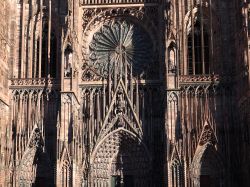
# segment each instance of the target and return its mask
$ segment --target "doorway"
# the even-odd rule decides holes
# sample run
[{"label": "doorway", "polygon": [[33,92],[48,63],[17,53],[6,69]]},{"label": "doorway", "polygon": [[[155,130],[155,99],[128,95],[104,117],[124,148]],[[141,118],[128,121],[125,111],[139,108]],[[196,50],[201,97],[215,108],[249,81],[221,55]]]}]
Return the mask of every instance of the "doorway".
[{"label": "doorway", "polygon": [[200,186],[203,187],[211,187],[211,179],[209,175],[200,175]]},{"label": "doorway", "polygon": [[121,180],[121,176],[112,176],[111,179],[111,187],[134,187],[134,177],[131,175],[125,175],[123,179],[124,180]]}]

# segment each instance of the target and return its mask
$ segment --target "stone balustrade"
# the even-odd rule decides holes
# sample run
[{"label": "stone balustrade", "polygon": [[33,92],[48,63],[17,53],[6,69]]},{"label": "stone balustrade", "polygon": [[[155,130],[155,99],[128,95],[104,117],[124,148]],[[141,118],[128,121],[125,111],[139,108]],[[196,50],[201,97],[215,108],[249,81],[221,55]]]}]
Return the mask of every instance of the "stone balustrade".
[{"label": "stone balustrade", "polygon": [[81,3],[83,5],[96,5],[111,4],[132,4],[139,3],[137,4],[146,3],[159,3],[162,1],[160,0],[82,0]]},{"label": "stone balustrade", "polygon": [[21,87],[19,88],[26,87],[31,87],[29,86],[36,87],[43,87],[48,86],[46,87],[58,86],[58,81],[57,79],[45,78],[31,78],[23,79],[15,78],[10,80],[10,88],[14,88]]}]

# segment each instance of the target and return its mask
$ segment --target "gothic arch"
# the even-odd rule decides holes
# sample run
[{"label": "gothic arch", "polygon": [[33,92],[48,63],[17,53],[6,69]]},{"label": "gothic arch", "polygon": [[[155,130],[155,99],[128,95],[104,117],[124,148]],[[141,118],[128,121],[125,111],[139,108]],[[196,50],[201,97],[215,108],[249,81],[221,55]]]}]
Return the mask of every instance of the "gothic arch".
[{"label": "gothic arch", "polygon": [[124,15],[125,15],[127,19],[132,20],[140,24],[151,33],[151,37],[155,38],[154,37],[153,33],[157,32],[157,28],[153,22],[152,22],[151,18],[146,15],[145,12],[144,8],[140,7],[141,8],[132,8],[128,9],[128,8],[107,9],[92,9],[86,10],[83,14],[83,30],[84,34],[88,34],[89,31],[93,31],[96,26],[100,26],[99,25],[107,20],[118,17],[124,17]]},{"label": "gothic arch", "polygon": [[208,142],[208,143],[198,147],[195,154],[190,168],[191,178],[194,185],[194,187],[198,187],[202,186],[202,177],[206,177],[206,180],[208,180],[211,186],[219,187],[223,186],[224,182],[223,183],[224,173],[224,169],[223,162],[220,157],[218,152],[215,147],[212,143]]},{"label": "gothic arch", "polygon": [[[187,36],[188,32],[188,29],[191,29],[191,18],[193,13],[194,22],[197,17],[199,12],[199,10],[202,6],[203,12],[204,17],[209,18],[211,18],[213,21],[213,28],[215,28],[219,29],[218,24],[219,26],[218,17],[216,11],[215,12],[216,6],[215,8],[213,3],[212,2],[211,8],[211,12],[209,12],[209,5],[205,4],[200,5],[200,3],[198,3],[194,8],[189,10],[185,16],[184,19],[184,25],[185,31],[184,31]],[[209,14],[211,13],[212,15],[212,19],[211,16]],[[204,24],[208,24],[210,23],[206,23]]]},{"label": "gothic arch", "polygon": [[61,185],[64,186],[71,187],[73,185],[72,182],[72,166],[69,154],[66,147],[65,147],[63,152],[60,164],[60,169],[61,173],[60,178]]},{"label": "gothic arch", "polygon": [[[191,31],[191,26],[192,16],[193,18],[194,23],[196,22],[199,16],[200,8],[201,7],[196,7],[194,8],[192,9],[194,10],[190,10],[186,15],[184,20],[185,30],[185,34],[188,35]],[[203,11],[204,11],[203,14],[204,17],[209,18],[209,12],[205,11],[207,8],[202,7]],[[205,21],[204,25],[206,26],[209,25],[209,22]],[[207,29],[207,27],[204,28]]]},{"label": "gothic arch", "polygon": [[184,168],[182,160],[176,146],[174,146],[171,157],[171,161],[169,167],[169,185],[172,187],[183,187],[184,185]]},{"label": "gothic arch", "polygon": [[18,176],[18,184],[23,187],[31,187],[32,184],[35,180],[35,174],[34,176],[35,170],[34,172],[35,168],[33,165],[36,152],[37,151],[36,148],[34,148],[27,150],[24,154],[23,159],[22,159],[19,167]]},{"label": "gothic arch", "polygon": [[[208,2],[198,2],[193,8],[188,11],[184,18],[184,34],[185,38],[184,42],[184,46],[186,46],[186,50],[184,52],[184,61],[182,69],[183,74],[187,75],[191,73],[191,74],[210,74],[210,72],[214,71],[213,64],[215,64],[213,57],[218,55],[211,55],[211,53],[215,54],[219,53],[219,50],[215,50],[216,46],[220,46],[216,43],[218,43],[218,36],[217,36],[220,31],[219,23],[217,13],[215,11],[214,2],[210,6]],[[197,68],[190,66],[191,60],[196,56],[196,60],[197,59],[194,66],[198,66]],[[204,32],[201,34],[195,34],[191,32],[193,27],[194,30],[201,30]],[[203,34],[203,46],[199,48],[199,40]],[[204,69],[198,62],[200,61],[205,62]],[[197,54],[201,52],[201,48],[204,52],[203,56],[201,60],[201,54]],[[192,40],[195,44],[194,50],[191,44]],[[197,52],[190,54],[192,50]],[[203,17],[202,21],[198,18]],[[189,66],[193,68],[189,69]],[[196,69],[196,73],[195,72],[194,68]],[[193,26],[191,25],[193,21]],[[187,57],[190,55],[192,57]],[[198,33],[200,32],[195,32]]]},{"label": "gothic arch", "polygon": [[32,187],[34,186],[39,187],[48,186],[52,184],[52,168],[50,164],[50,161],[47,154],[44,150],[44,141],[42,137],[42,134],[40,130],[37,125],[38,124],[35,124],[31,133],[30,137],[26,146],[26,149],[19,163],[17,172],[17,176],[16,181],[18,186],[25,187]]},{"label": "gothic arch", "polygon": [[91,174],[92,182],[95,183],[101,182],[104,185],[110,183],[112,176],[122,176],[129,175],[134,177],[134,182],[140,186],[143,182],[147,181],[150,173],[150,168],[151,156],[150,156],[146,146],[143,144],[142,140],[138,138],[135,134],[123,128],[119,128],[108,134],[103,140],[101,140],[92,153],[90,162],[91,168]]},{"label": "gothic arch", "polygon": [[151,161],[151,157],[148,150],[146,146],[138,136],[132,132],[124,128],[119,128],[115,130],[105,136],[96,146],[92,153],[92,157],[91,162],[92,163],[94,158],[95,158],[97,152],[100,146],[109,138],[114,134],[124,131],[124,132],[129,134],[129,135],[135,139],[136,139],[140,142],[138,143],[141,143],[146,151],[147,155],[150,159]]},{"label": "gothic arch", "polygon": [[[157,42],[156,35],[156,29],[153,27],[148,25],[148,23],[144,23],[143,21],[139,20],[135,17],[132,16],[128,17],[126,17],[117,15],[115,16],[109,17],[105,17],[105,19],[99,20],[98,17],[94,19],[96,23],[94,23],[91,26],[92,22],[89,23],[87,27],[88,29],[84,31],[84,36],[85,44],[84,48],[89,49],[87,48],[92,39],[93,35],[105,24],[113,20],[114,20],[118,19],[127,21],[142,28],[144,30],[149,34],[149,36],[154,43],[153,44],[153,49],[155,52],[156,48],[156,40]],[[98,20],[95,20],[96,19]]]}]

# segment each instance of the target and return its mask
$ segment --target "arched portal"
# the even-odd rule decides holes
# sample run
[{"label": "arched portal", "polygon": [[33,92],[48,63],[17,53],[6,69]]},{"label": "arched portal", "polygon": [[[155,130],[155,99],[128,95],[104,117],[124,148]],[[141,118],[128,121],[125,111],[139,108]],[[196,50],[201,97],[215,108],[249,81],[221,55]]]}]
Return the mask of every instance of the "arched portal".
[{"label": "arched portal", "polygon": [[52,172],[48,158],[47,154],[43,151],[43,142],[42,138],[41,133],[36,124],[33,130],[25,152],[24,153],[17,172],[17,182],[18,186],[23,187],[42,187],[46,186],[48,187],[52,186],[51,179],[52,181]]},{"label": "arched portal", "polygon": [[36,153],[36,148],[33,148],[31,149],[25,153],[20,165],[18,175],[18,183],[20,187],[31,187],[34,182],[35,178],[35,168],[33,164],[35,155]]},{"label": "arched portal", "polygon": [[18,183],[20,187],[41,187],[48,186],[48,187],[52,185],[51,180],[51,174],[52,176],[51,168],[48,162],[46,155],[39,150],[33,149],[32,149],[27,152],[26,153],[24,158],[22,159],[21,164],[19,168],[18,175]]},{"label": "arched portal", "polygon": [[150,160],[150,156],[145,146],[138,137],[133,134],[127,130],[123,128],[118,128],[118,129],[107,135],[97,146],[92,155],[91,166],[91,181],[93,184],[93,186],[111,186],[118,187],[123,185],[124,187],[143,186],[150,186]]},{"label": "arched portal", "polygon": [[191,176],[194,187],[223,187],[224,182],[223,181],[224,175],[223,177],[224,169],[223,164],[213,144],[209,143],[206,144],[198,148],[193,160],[193,162],[191,168]]}]

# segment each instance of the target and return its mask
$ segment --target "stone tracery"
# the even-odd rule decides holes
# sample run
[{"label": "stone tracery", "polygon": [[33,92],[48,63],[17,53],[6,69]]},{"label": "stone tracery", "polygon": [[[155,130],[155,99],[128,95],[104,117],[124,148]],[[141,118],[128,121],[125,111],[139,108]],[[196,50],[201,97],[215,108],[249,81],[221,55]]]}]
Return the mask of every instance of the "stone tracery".
[{"label": "stone tracery", "polygon": [[[114,29],[114,25],[125,25],[119,28],[119,26],[115,29],[120,29],[125,31],[128,30],[128,38],[133,39],[133,43],[131,39],[129,43],[125,44],[128,46],[121,45],[118,43],[112,43],[108,50],[114,51],[118,52],[118,49],[127,49],[126,56],[131,57],[124,60],[129,62],[133,62],[137,65],[133,65],[133,68],[138,71],[139,69],[139,76],[145,77],[146,72],[147,68],[149,72],[153,70],[149,66],[151,65],[146,62],[153,62],[151,66],[157,62],[155,62],[158,57],[158,50],[156,46],[156,36],[155,34],[157,31],[155,24],[158,19],[150,19],[157,17],[157,8],[153,6],[146,9],[143,7],[119,8],[115,9],[85,9],[83,15],[83,28],[85,45],[83,45],[82,51],[83,55],[84,67],[86,65],[86,61],[88,66],[92,64],[94,60],[99,56],[88,47],[95,42],[95,35],[103,36],[103,30],[108,33]],[[106,49],[106,51],[102,51],[102,55],[104,55],[104,59],[100,59],[101,63],[97,61],[98,66],[104,73],[104,75],[107,75],[108,69],[108,65],[103,66],[103,61],[114,58],[111,51],[109,54]],[[131,48],[131,44],[137,49],[132,59],[132,51],[135,51],[134,48]],[[148,73],[147,74],[148,77],[152,76],[153,77],[158,76]],[[104,42],[111,42],[105,36]],[[111,40],[113,36],[115,38],[120,36],[117,35],[111,35]],[[124,14],[128,15],[125,20]],[[143,59],[147,61],[142,64]],[[130,30],[125,28],[133,28]],[[139,63],[141,67],[137,67]],[[135,40],[140,40],[136,43]],[[129,48],[133,49],[128,51]],[[146,48],[146,51],[142,50]],[[154,72],[158,72],[155,69]],[[143,49],[139,48],[143,47]]]},{"label": "stone tracery", "polygon": [[[117,9],[86,9],[84,12],[84,39],[87,45],[83,47],[83,51],[85,62],[82,68],[82,80],[96,81],[101,80],[101,86],[97,81],[95,86],[90,86],[82,85],[83,105],[83,109],[85,117],[84,124],[91,136],[85,140],[89,143],[86,149],[90,151],[89,156],[93,160],[86,164],[85,173],[91,169],[91,182],[95,185],[102,185],[107,186],[110,182],[112,176],[116,176],[129,175],[133,175],[136,186],[141,186],[150,182],[145,176],[150,174],[151,163],[149,158],[145,158],[145,149],[152,145],[145,144],[145,148],[142,144],[150,142],[149,127],[142,124],[142,120],[145,121],[145,109],[144,105],[140,105],[143,101],[147,91],[150,92],[146,85],[139,88],[137,77],[145,79],[153,75],[147,71],[154,62],[155,58],[155,41],[153,41],[152,29],[154,30],[153,24],[148,20],[144,14],[149,11],[138,8],[119,8]],[[153,102],[153,97],[151,93],[146,96],[151,99],[151,105]],[[98,125],[94,128],[90,126],[93,122]],[[122,15],[124,13],[129,16],[126,18]],[[127,164],[121,164],[122,159]],[[144,87],[145,93],[141,90]],[[154,9],[153,6],[148,9]],[[148,134],[144,133],[144,129]],[[131,149],[131,153],[127,152]]]},{"label": "stone tracery", "polygon": [[[200,185],[202,175],[207,175],[222,186],[245,186],[232,183],[234,171],[242,170],[234,166],[249,166],[247,155],[241,156],[249,148],[248,107],[248,61],[247,30],[249,11],[248,3],[234,0],[225,2],[204,0],[197,1],[175,0],[164,1],[152,0],[62,0],[40,0],[24,1],[1,0],[0,14],[3,18],[0,37],[3,43],[0,54],[0,186],[51,186],[42,182],[47,180],[59,187],[72,186],[104,187],[123,182],[129,186],[167,186],[176,187]],[[194,41],[186,41],[187,35],[193,36],[197,30],[192,28],[197,21],[201,22],[201,32],[209,32],[209,53],[210,73],[199,75],[187,75],[188,48],[193,48]],[[235,16],[237,12],[242,22],[232,21],[229,16]],[[224,157],[227,163],[223,165],[219,156]],[[196,54],[192,52],[192,60],[199,59]],[[237,41],[230,36],[241,37],[244,39]],[[204,40],[197,41],[198,45],[204,46]],[[234,131],[243,129],[243,135]],[[126,182],[128,176],[133,185]],[[233,28],[234,24],[240,28]]]},{"label": "stone tracery", "polygon": [[152,50],[153,46],[148,34],[141,28],[137,25],[123,20],[111,20],[103,25],[102,25],[101,29],[93,35],[93,39],[89,46],[90,53],[89,57],[90,61],[90,65],[92,65],[99,70],[100,74],[107,76],[109,71],[113,71],[113,64],[123,60],[124,65],[133,66],[133,69],[140,75],[147,65],[152,62]]},{"label": "stone tracery", "polygon": [[29,186],[33,183],[35,182],[36,174],[35,158],[39,151],[40,152],[43,145],[42,136],[41,138],[41,133],[37,126],[35,126],[31,135],[28,145],[20,163],[18,175],[19,177],[19,181],[18,181],[20,186]]}]

